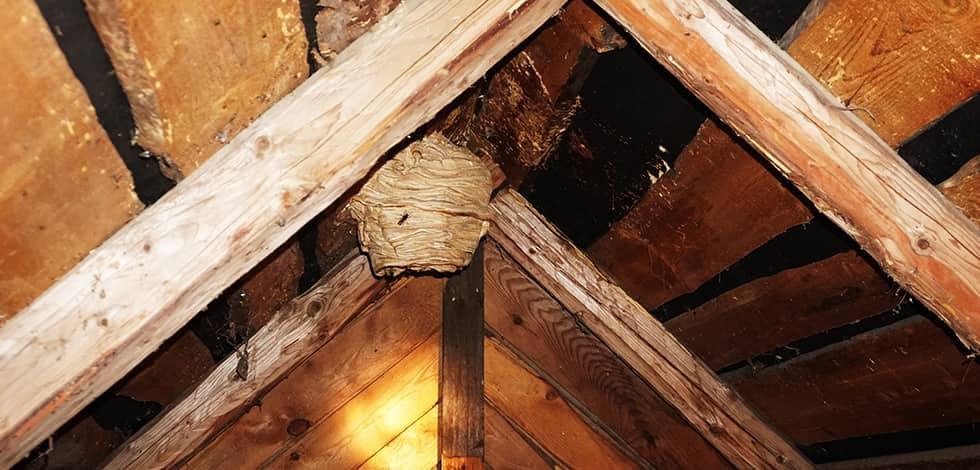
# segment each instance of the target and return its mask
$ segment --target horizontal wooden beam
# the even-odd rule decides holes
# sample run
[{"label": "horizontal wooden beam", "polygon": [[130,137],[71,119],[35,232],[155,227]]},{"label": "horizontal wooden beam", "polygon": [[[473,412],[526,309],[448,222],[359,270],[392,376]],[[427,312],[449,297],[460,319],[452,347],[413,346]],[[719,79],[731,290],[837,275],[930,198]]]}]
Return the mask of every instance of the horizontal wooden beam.
[{"label": "horizontal wooden beam", "polygon": [[338,56],[332,67],[319,71],[257,120],[183,182],[102,245],[0,331],[0,466],[9,466],[142,360],[223,290],[357,182],[387,150],[434,115],[558,10],[562,0],[408,0]]},{"label": "horizontal wooden beam", "polygon": [[687,350],[642,307],[596,268],[587,257],[563,236],[515,192],[507,190],[497,195],[491,205],[493,217],[491,236],[565,307],[573,313],[670,403],[710,442],[737,467],[754,468],[811,468],[807,459],[762,420],[700,360]]},{"label": "horizontal wooden beam", "polygon": [[725,380],[789,437],[803,446],[834,440],[936,427],[963,425],[980,421],[980,375],[973,360],[968,359],[940,324],[922,316],[915,316],[888,326],[857,335],[849,339],[757,371],[745,367],[725,375]]},{"label": "horizontal wooden beam", "polygon": [[980,229],[907,164],[882,139],[845,106],[731,6],[722,0],[598,0],[645,48],[727,123],[768,159],[827,215],[859,242],[889,274],[945,320],[970,349],[980,350]]}]

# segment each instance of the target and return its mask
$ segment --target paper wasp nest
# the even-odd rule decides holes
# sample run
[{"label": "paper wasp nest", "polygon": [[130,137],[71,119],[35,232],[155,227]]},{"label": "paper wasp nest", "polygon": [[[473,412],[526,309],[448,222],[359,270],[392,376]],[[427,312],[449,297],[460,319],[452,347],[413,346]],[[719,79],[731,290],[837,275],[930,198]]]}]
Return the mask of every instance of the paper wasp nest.
[{"label": "paper wasp nest", "polygon": [[449,142],[443,135],[435,134],[411,144],[382,166],[368,181],[350,203],[350,209],[358,224],[358,232],[361,249],[369,255],[373,271],[380,276],[395,276],[406,270],[419,271],[455,272],[468,265],[479,241],[489,228],[489,202],[492,189],[491,173],[477,156]]}]

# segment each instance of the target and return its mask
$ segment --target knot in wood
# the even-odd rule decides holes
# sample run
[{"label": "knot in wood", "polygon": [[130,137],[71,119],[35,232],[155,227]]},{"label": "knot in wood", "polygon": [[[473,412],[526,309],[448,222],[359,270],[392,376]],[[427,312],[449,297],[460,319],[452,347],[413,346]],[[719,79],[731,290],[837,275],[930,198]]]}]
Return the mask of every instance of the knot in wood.
[{"label": "knot in wood", "polygon": [[368,181],[350,203],[351,214],[358,222],[358,235],[362,250],[369,255],[373,271],[380,276],[395,276],[406,270],[417,271],[455,272],[468,265],[479,241],[488,231],[490,215],[489,202],[492,189],[491,174],[479,158],[464,149],[454,145],[441,135],[435,134],[411,144],[382,166]]}]

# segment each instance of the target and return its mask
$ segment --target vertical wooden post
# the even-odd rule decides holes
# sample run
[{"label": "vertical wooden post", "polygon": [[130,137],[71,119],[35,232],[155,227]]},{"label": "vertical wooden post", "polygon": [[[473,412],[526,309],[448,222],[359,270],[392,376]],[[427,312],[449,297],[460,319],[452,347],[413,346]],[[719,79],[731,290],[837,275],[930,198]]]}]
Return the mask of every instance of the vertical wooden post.
[{"label": "vertical wooden post", "polygon": [[447,281],[443,297],[443,314],[440,380],[439,439],[440,464],[442,469],[482,469],[484,452],[484,359],[483,355],[484,319],[484,281],[483,248],[482,243],[477,249],[469,266]]}]

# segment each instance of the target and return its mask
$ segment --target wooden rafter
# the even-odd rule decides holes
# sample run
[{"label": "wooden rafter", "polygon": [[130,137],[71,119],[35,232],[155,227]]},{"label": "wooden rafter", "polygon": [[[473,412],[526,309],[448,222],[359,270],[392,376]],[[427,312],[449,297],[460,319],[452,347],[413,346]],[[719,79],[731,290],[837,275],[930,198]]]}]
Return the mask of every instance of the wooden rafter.
[{"label": "wooden rafter", "polygon": [[810,463],[796,449],[761,420],[747,405],[695,356],[688,351],[643,308],[604,275],[576,248],[515,192],[507,190],[497,195],[491,205],[493,216],[491,236],[566,308],[572,312],[669,402],[710,442],[738,468],[810,468]]},{"label": "wooden rafter", "polygon": [[235,418],[256,395],[269,386],[336,335],[340,328],[367,306],[387,283],[373,277],[366,257],[353,254],[310,290],[287,304],[237,352],[223,361],[183,399],[123,445],[104,467],[108,469],[141,468],[170,468],[187,457],[208,438]]},{"label": "wooden rafter", "polygon": [[910,167],[864,123],[724,0],[598,0],[599,4],[627,29],[644,48],[769,160],[826,214],[860,243],[888,273],[947,322],[969,348],[980,351],[980,229]]},{"label": "wooden rafter", "polygon": [[383,153],[431,117],[558,10],[561,0],[465,0],[451,1],[411,0],[406,2],[338,56],[333,66],[322,70],[273,107],[177,187],[108,240],[44,294],[0,330],[0,404],[0,466],[11,465],[143,359],[218,294],[365,175]]}]

